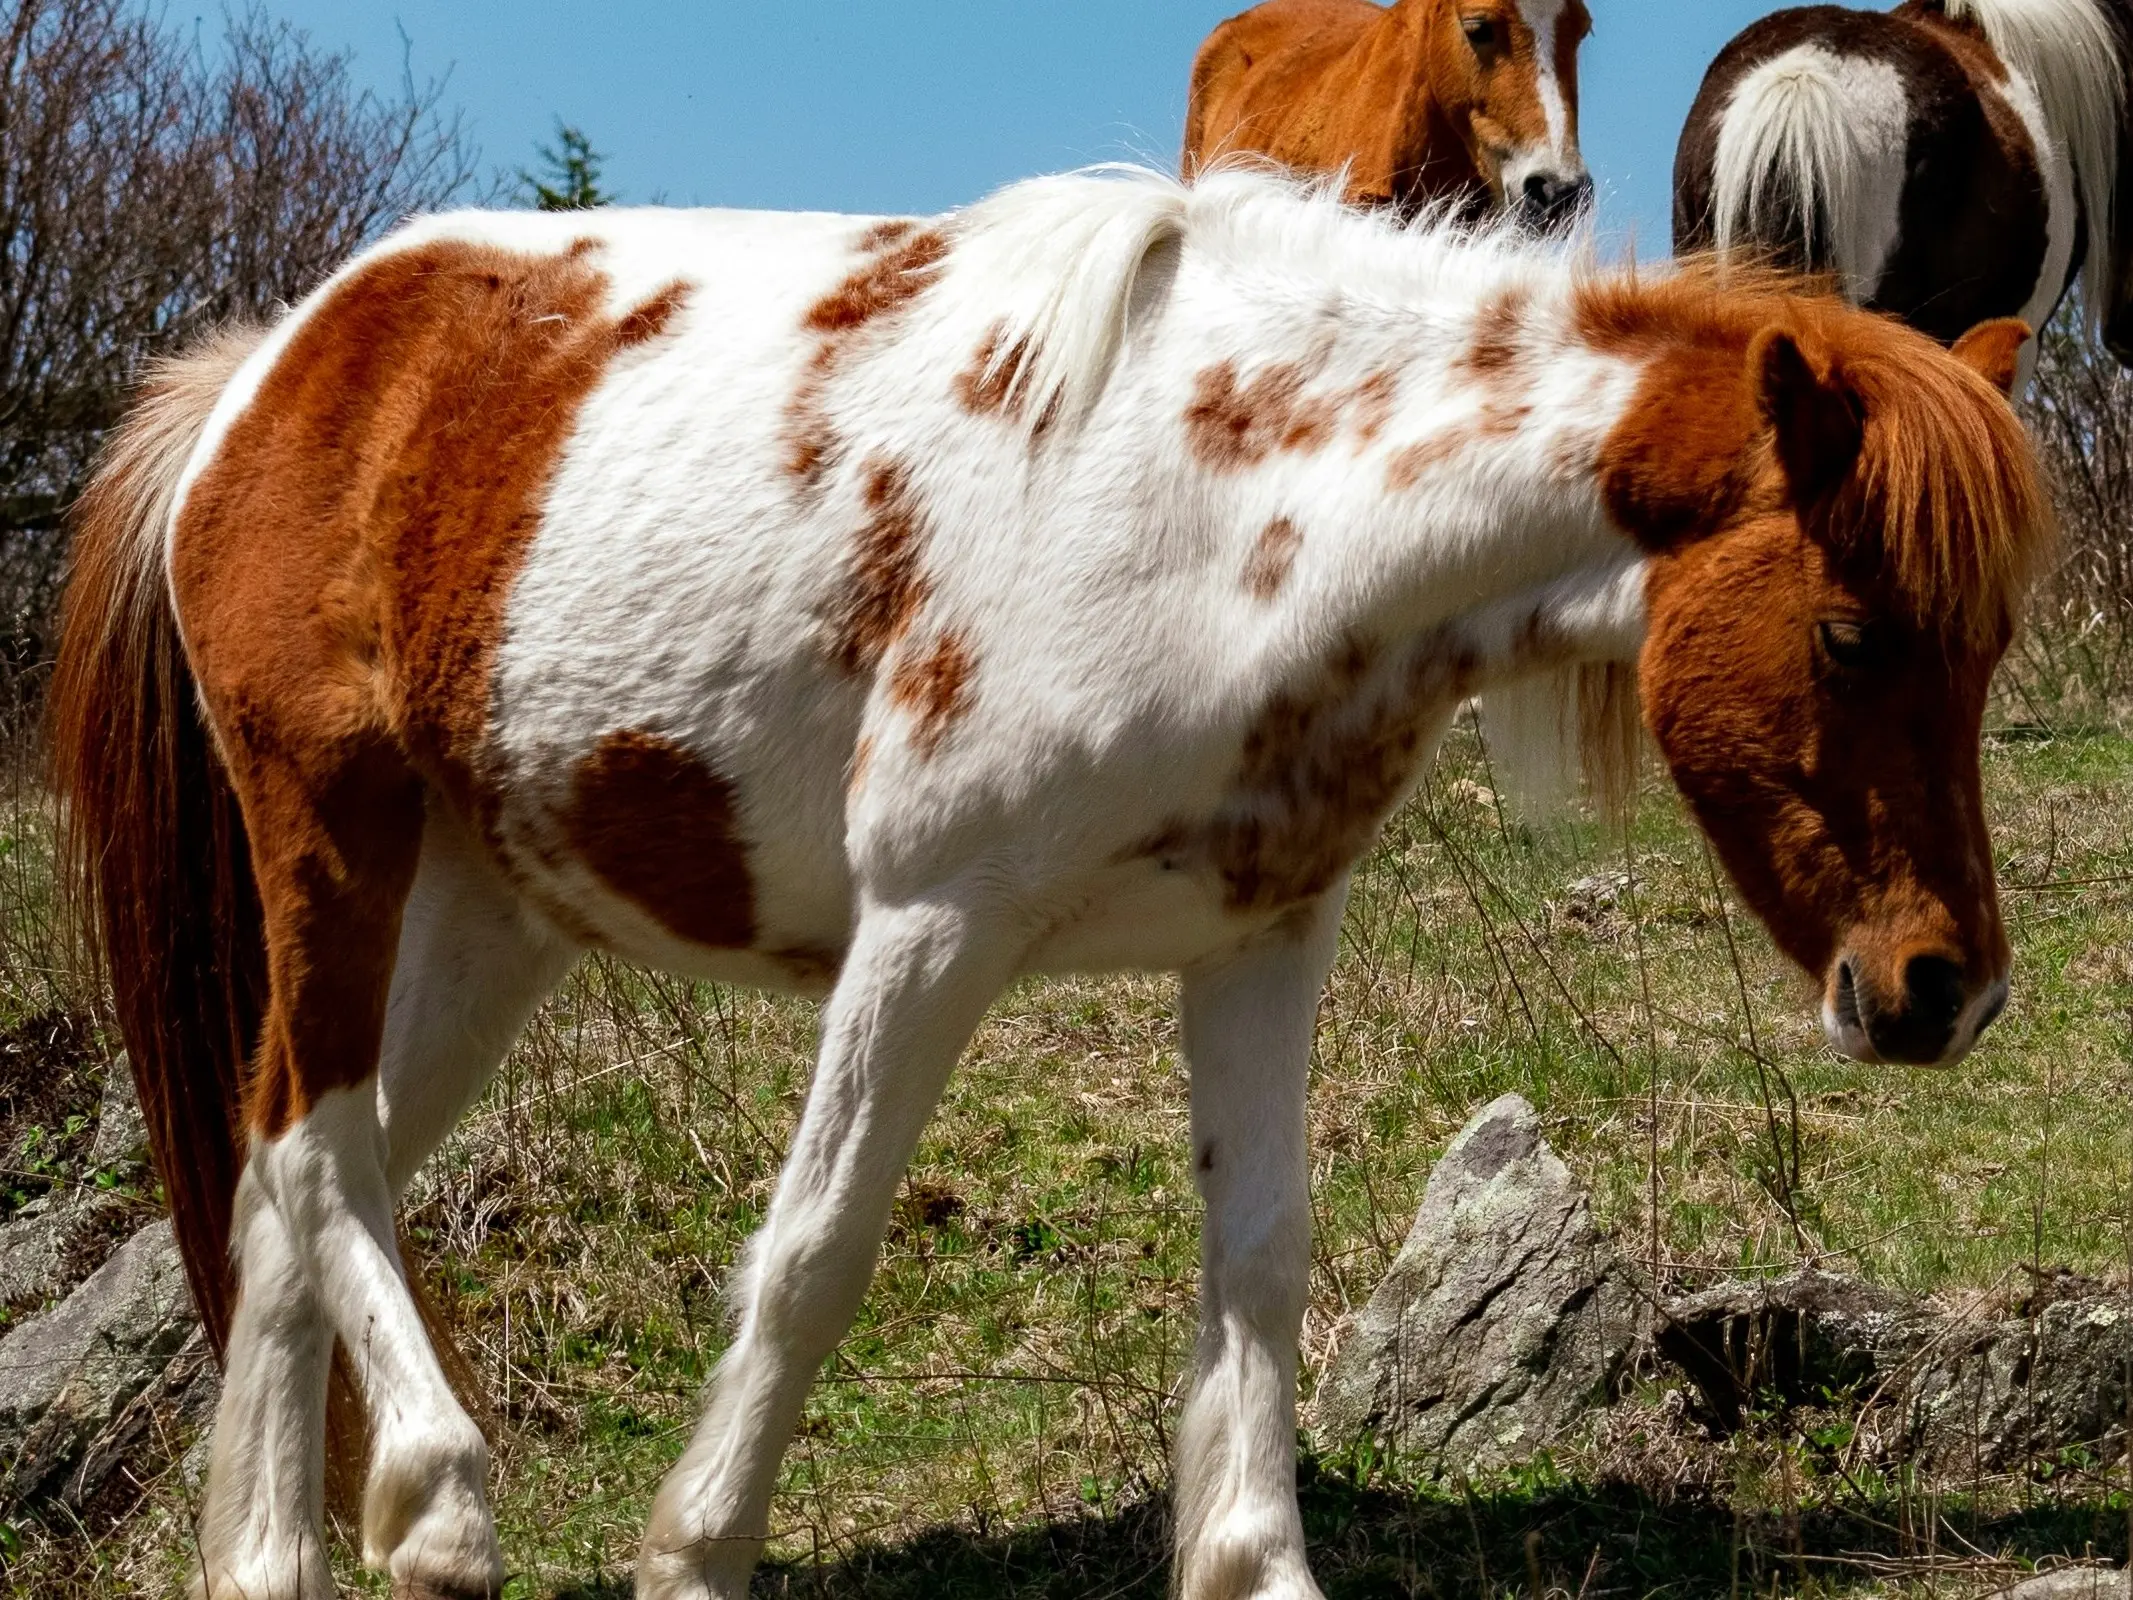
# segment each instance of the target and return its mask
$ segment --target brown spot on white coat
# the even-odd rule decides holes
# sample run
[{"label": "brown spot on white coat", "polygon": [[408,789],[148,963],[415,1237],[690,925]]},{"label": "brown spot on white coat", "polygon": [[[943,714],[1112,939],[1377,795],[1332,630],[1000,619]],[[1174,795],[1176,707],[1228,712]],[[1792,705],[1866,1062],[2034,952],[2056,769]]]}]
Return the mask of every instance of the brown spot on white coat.
[{"label": "brown spot on white coat", "polygon": [[634,730],[608,734],[574,772],[565,829],[571,848],[609,888],[638,907],[679,940],[706,948],[747,949],[755,940],[754,892],[734,787],[683,744],[656,734]]}]

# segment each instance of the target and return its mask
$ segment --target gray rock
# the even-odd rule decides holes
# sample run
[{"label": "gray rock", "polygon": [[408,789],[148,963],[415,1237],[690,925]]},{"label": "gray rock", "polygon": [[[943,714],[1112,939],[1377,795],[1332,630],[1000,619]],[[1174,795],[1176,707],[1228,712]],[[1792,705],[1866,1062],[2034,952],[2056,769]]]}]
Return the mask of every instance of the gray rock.
[{"label": "gray rock", "polygon": [[1884,1341],[1880,1362],[1903,1401],[1905,1452],[1931,1473],[1960,1476],[2006,1471],[2068,1447],[2096,1448],[2122,1442],[2133,1394],[2129,1394],[2128,1373],[2133,1370],[2133,1303],[2125,1296],[2093,1295],[2046,1304],[2033,1315],[1986,1323],[1940,1318],[1912,1322],[1903,1341]]},{"label": "gray rock", "polygon": [[220,1395],[221,1376],[203,1330],[197,1326],[165,1368],[88,1445],[77,1468],[68,1473],[58,1489],[59,1500],[77,1512],[89,1509],[106,1485],[121,1479],[126,1469],[153,1462],[189,1459],[189,1446],[206,1444],[208,1427]]},{"label": "gray rock", "polygon": [[1570,1432],[1608,1400],[1633,1342],[1635,1302],[1613,1250],[1593,1224],[1586,1194],[1544,1141],[1532,1106],[1509,1094],[1476,1115],[1438,1163],[1401,1254],[1347,1339],[1317,1398],[1317,1434],[1326,1448],[1338,1448],[1365,1434],[1453,1473],[1509,1466]]},{"label": "gray rock", "polygon": [[134,1204],[117,1193],[92,1190],[69,1194],[59,1203],[23,1213],[0,1230],[0,1306],[31,1309],[74,1288],[86,1276],[99,1255],[107,1254],[113,1243],[98,1242],[123,1226],[123,1216]]},{"label": "gray rock", "polygon": [[0,1507],[64,1494],[69,1476],[102,1434],[163,1374],[197,1327],[169,1223],[159,1222],[141,1230],[58,1308],[11,1331],[0,1343]]},{"label": "gray rock", "polygon": [[2030,1579],[1998,1592],[1991,1600],[2127,1600],[2132,1593],[2126,1572],[2094,1566],[2064,1569]]},{"label": "gray rock", "polygon": [[1834,1399],[1873,1403],[1877,1452],[1889,1461],[1910,1463],[1935,1480],[1960,1481],[2012,1471],[2071,1447],[2108,1459],[2121,1450],[2133,1397],[2133,1300],[2084,1283],[2041,1285],[2021,1315],[1957,1315],[1851,1280],[1811,1271],[1772,1283],[1730,1284],[1664,1306],[1653,1340],[1654,1351],[1690,1378],[1704,1422],[1722,1430],[1737,1425],[1749,1401],[1813,1406]]},{"label": "gray rock", "polygon": [[146,1164],[149,1152],[148,1131],[144,1115],[139,1104],[128,1057],[122,1052],[108,1069],[89,1165],[96,1170],[121,1171]]}]

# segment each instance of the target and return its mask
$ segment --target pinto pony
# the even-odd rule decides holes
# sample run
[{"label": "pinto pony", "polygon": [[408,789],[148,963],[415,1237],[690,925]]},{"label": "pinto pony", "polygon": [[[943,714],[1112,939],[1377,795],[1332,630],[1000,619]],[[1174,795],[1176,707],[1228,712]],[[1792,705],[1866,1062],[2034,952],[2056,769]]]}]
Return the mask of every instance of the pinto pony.
[{"label": "pinto pony", "polygon": [[1888,15],[1817,5],[1763,17],[1733,40],[1710,68],[1681,137],[1675,175],[1676,250],[1747,251],[1762,259],[1830,275],[1850,300],[1897,315],[1947,344],[1981,321],[2014,315],[2041,329],[2078,276],[2085,276],[2089,308],[2119,359],[2133,363],[2133,230],[2127,94],[2133,63],[2133,0],[1910,0]]},{"label": "pinto pony", "polygon": [[1202,46],[1193,65],[1183,160],[1189,177],[1226,156],[1256,152],[1303,173],[1344,173],[1350,201],[1412,213],[1429,204],[1448,203],[1474,215],[1505,208],[1536,226],[1549,227],[1582,209],[1593,189],[1577,143],[1577,51],[1591,24],[1582,0],[1396,0],[1389,8],[1362,0],[1271,0],[1222,23]]},{"label": "pinto pony", "polygon": [[1294,1483],[1297,1342],[1310,1252],[1304,1093],[1312,1030],[1352,867],[1421,774],[1456,705],[1487,684],[1588,662],[1641,663],[1650,730],[1744,897],[1823,990],[1829,1038],[1860,1059],[1954,1061],[1998,1010],[2009,976],[1976,759],[1985,692],[2047,525],[2028,446],[2001,392],[2025,329],[1990,325],[1949,352],[1893,322],[1757,281],[1601,272],[1552,247],[1395,224],[1274,178],[1232,172],[1190,188],[1147,174],[1039,179],[934,221],[647,211],[447,216],[415,223],[350,264],[265,333],[165,366],[121,431],[81,512],[53,720],[73,842],[198,1298],[228,1355],[198,1541],[209,1600],[326,1600],[319,1461],[332,1345],[350,1351],[371,1435],[363,1548],[404,1597],[494,1595],[503,1578],[482,1435],[459,1405],[411,1298],[392,1223],[396,1197],[482,1087],[533,1009],[588,947],[710,979],[826,994],[817,1071],[775,1198],[732,1289],[738,1320],[698,1430],[653,1504],[635,1582],[646,1600],[741,1600],[766,1535],[780,1458],[810,1382],[863,1297],[902,1168],[981,1014],[1020,973],[1178,971],[1196,1181],[1207,1205],[1198,1376],[1177,1433],[1177,1591],[1189,1600],[1311,1597]]}]

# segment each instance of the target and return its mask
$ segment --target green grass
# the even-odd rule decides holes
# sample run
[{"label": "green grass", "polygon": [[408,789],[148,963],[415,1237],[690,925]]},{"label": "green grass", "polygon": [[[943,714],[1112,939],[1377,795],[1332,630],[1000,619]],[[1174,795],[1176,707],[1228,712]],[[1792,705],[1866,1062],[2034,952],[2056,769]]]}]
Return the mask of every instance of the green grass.
[{"label": "green grass", "polygon": [[[2133,742],[2107,735],[1994,740],[1985,761],[2018,966],[2014,1005],[1971,1062],[1938,1074],[1840,1063],[1821,1047],[1810,994],[1731,899],[1671,797],[1653,782],[1627,834],[1588,818],[1530,831],[1499,806],[1480,739],[1464,726],[1360,874],[1312,1071],[1317,1248],[1304,1353],[1314,1375],[1398,1248],[1435,1156],[1476,1106],[1510,1088],[1526,1093],[1628,1253],[1671,1288],[1810,1261],[1921,1291],[2015,1294],[2038,1267],[2126,1278],[2132,1227],[2133,985]],[[1193,1341],[1197,1230],[1168,980],[1123,978],[1024,984],[987,1021],[922,1143],[867,1307],[816,1388],[786,1470],[762,1594],[825,1597],[1161,1596],[1166,1578],[1161,1510],[1168,1440]],[[768,1199],[810,1070],[812,1008],[590,965],[548,1010],[421,1186],[407,1221],[494,1404],[499,1508],[517,1596],[623,1594],[645,1504],[682,1442],[725,1335],[721,1286]],[[2125,1546],[2124,1498],[2100,1477],[1973,1486],[1946,1501],[1899,1482],[1845,1482],[1791,1421],[1721,1445],[1687,1441],[1660,1384],[1588,1442],[1501,1483],[1452,1486],[1365,1456],[1309,1462],[1306,1500],[1321,1577],[1334,1597],[1524,1592],[1532,1585],[1604,1593],[1977,1592],[1983,1554],[2023,1560]],[[183,1566],[187,1490],[173,1467],[130,1520],[89,1537],[29,1528],[7,1570],[17,1594],[162,1592]]]}]

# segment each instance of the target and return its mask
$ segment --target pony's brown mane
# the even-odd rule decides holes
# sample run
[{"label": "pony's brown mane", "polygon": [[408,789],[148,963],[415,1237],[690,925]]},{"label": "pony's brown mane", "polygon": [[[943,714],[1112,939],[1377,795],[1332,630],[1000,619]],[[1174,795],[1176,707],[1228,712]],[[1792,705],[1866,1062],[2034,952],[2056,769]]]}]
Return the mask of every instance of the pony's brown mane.
[{"label": "pony's brown mane", "polygon": [[[2009,403],[1987,380],[1934,341],[1889,317],[1857,309],[1836,296],[1824,280],[1693,257],[1660,276],[1629,270],[1589,280],[1578,292],[1577,318],[1586,340],[1606,348],[1683,348],[1704,355],[1739,353],[1745,382],[1747,350],[1764,330],[1786,331],[1855,393],[1863,413],[1863,442],[1855,467],[1846,482],[1818,509],[1823,534],[1866,571],[1875,572],[1920,623],[1973,640],[2005,635],[2053,543],[2054,521],[2028,436]],[[1758,451],[1763,471],[1776,471],[1774,451]]]}]

